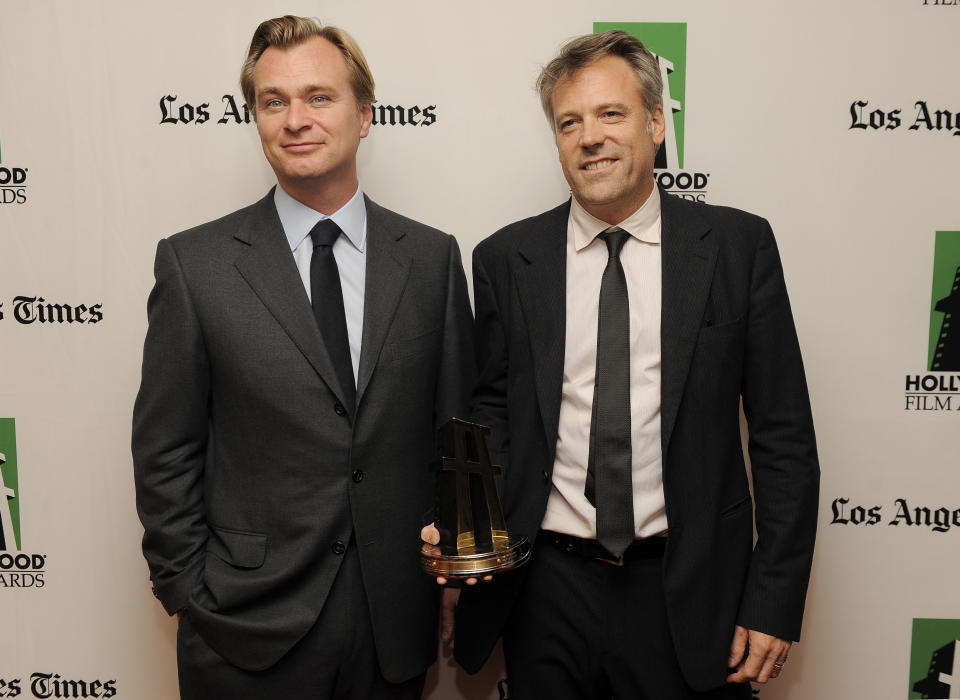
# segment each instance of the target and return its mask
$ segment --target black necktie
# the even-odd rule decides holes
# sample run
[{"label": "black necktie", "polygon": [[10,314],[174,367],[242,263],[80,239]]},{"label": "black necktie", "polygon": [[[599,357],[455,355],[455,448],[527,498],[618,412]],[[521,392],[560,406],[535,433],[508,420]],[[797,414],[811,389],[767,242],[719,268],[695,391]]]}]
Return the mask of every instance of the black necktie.
[{"label": "black necktie", "polygon": [[608,246],[609,258],[602,278],[599,302],[596,376],[590,435],[590,444],[585,495],[596,508],[598,541],[615,557],[619,557],[635,537],[633,512],[630,379],[629,303],[625,276],[619,254],[629,234],[617,227],[599,234]]},{"label": "black necktie", "polygon": [[336,371],[343,393],[344,403],[352,416],[355,406],[355,383],[339,273],[332,247],[342,231],[332,219],[322,219],[310,232],[314,248],[310,266],[311,297],[314,313],[323,339]]}]

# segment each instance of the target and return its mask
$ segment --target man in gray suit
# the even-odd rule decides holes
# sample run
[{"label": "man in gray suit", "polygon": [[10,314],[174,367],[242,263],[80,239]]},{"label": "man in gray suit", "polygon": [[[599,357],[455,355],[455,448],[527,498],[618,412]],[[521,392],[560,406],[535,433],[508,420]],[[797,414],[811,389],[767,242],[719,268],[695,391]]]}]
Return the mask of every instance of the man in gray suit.
[{"label": "man in gray suit", "polygon": [[180,614],[177,652],[183,698],[417,698],[436,652],[437,590],[419,568],[415,542],[433,499],[433,481],[426,466],[434,456],[436,427],[459,411],[473,378],[470,308],[457,243],[450,236],[390,212],[368,199],[359,188],[355,153],[371,127],[374,84],[362,52],[345,32],[309,19],[288,16],[264,22],[255,33],[240,81],[279,186],[254,205],[159,242],[155,266],[156,285],[150,295],[141,387],[133,413],[133,448],[138,511],[145,530],[143,546],[157,597],[170,614]]}]

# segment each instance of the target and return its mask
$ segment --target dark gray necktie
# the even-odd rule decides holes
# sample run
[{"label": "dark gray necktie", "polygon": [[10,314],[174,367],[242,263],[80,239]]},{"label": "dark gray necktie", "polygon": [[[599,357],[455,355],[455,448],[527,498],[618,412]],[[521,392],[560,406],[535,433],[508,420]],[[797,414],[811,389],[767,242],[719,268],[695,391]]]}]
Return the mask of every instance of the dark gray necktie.
[{"label": "dark gray necktie", "polygon": [[355,406],[355,381],[349,343],[339,271],[331,248],[341,233],[341,229],[330,219],[323,219],[315,225],[310,234],[314,246],[310,267],[311,296],[314,313],[326,347],[332,361],[343,392],[344,404],[352,417]]},{"label": "dark gray necktie", "polygon": [[609,257],[602,279],[599,303],[596,377],[591,423],[588,468],[585,495],[596,508],[598,541],[615,557],[619,557],[635,538],[633,510],[631,424],[629,302],[625,276],[619,254],[629,234],[619,228],[611,228],[599,235],[607,244]]}]

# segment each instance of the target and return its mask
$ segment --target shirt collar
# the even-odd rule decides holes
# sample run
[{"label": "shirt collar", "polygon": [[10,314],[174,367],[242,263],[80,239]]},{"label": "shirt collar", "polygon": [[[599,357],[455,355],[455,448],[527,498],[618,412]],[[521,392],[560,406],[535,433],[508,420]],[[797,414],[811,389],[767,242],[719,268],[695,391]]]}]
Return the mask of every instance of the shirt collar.
[{"label": "shirt collar", "polygon": [[352,245],[360,252],[364,252],[366,233],[366,210],[362,189],[359,185],[355,194],[343,207],[328,216],[309,207],[294,199],[278,183],[274,193],[274,202],[288,242],[292,251],[296,249],[320,220],[330,218],[338,225]]},{"label": "shirt collar", "polygon": [[[638,240],[653,244],[660,244],[661,227],[659,225],[661,210],[661,200],[658,187],[654,186],[650,195],[641,207],[626,219],[616,225]],[[569,218],[573,226],[575,250],[578,252],[590,245],[600,233],[612,226],[596,218],[586,211],[573,196]]]}]

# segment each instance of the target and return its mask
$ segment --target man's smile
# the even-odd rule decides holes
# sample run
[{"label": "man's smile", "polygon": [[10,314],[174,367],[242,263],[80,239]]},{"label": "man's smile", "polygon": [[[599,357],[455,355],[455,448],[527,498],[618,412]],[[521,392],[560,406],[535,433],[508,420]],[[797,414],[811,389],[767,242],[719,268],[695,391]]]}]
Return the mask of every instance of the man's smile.
[{"label": "man's smile", "polygon": [[322,145],[320,142],[298,142],[294,143],[285,144],[281,147],[286,151],[295,153],[308,152]]},{"label": "man's smile", "polygon": [[580,169],[591,171],[603,170],[611,166],[616,163],[615,159],[606,158],[601,160],[591,161],[584,164]]}]

